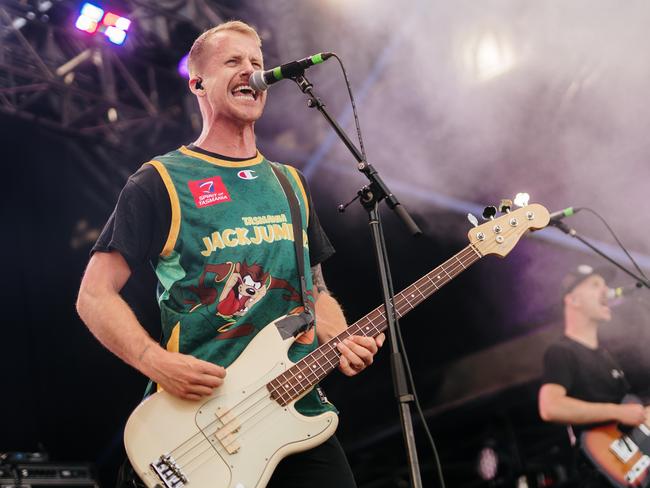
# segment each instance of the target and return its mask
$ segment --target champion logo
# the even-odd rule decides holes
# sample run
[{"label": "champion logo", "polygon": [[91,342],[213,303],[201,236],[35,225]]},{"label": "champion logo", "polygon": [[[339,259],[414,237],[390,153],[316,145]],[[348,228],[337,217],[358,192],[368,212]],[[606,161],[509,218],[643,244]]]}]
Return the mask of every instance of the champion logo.
[{"label": "champion logo", "polygon": [[229,193],[220,176],[214,176],[214,177],[193,181],[188,181],[188,185],[194,199],[197,207],[200,208],[211,206],[217,204],[226,202],[231,200]]},{"label": "champion logo", "polygon": [[238,177],[245,180],[252,180],[257,178],[258,176],[256,175],[254,170],[242,170],[237,173]]}]

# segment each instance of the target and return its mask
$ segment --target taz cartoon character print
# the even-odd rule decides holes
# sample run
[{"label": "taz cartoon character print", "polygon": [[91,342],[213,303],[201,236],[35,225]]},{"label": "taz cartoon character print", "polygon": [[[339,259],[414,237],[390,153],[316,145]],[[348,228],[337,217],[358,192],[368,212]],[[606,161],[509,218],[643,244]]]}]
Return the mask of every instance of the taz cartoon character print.
[{"label": "taz cartoon character print", "polygon": [[261,266],[257,264],[248,265],[245,261],[242,263],[237,263],[232,265],[220,295],[217,307],[218,315],[226,319],[243,316],[258,302],[265,296],[270,284],[270,277],[269,273],[265,273]]},{"label": "taz cartoon character print", "polygon": [[[223,322],[216,331],[220,334],[230,332],[219,338],[246,335],[253,330],[251,326],[240,321],[242,330],[233,335],[231,328],[243,317],[250,313],[253,308],[272,290],[284,290],[283,300],[297,302],[296,310],[300,308],[300,295],[296,289],[285,280],[271,276],[262,266],[256,263],[250,264],[244,261],[235,263],[206,264],[196,287],[189,287],[190,291],[198,297],[198,302],[192,299],[187,303],[192,306],[190,313],[202,306],[210,307],[215,306],[214,315]],[[211,274],[215,275],[212,281],[208,278]]]}]

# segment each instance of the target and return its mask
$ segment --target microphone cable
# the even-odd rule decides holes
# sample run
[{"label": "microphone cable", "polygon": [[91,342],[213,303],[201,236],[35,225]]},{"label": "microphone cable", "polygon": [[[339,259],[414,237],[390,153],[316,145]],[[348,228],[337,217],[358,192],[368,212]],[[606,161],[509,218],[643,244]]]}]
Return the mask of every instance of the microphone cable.
[{"label": "microphone cable", "polygon": [[363,161],[367,163],[367,159],[360,126],[358,115],[354,98],[349,80],[343,63],[339,56],[335,53],[332,53],[332,57],[336,58],[339,64],[345,81],[349,96],[352,108],[353,115],[355,123],[357,135],[359,141],[360,149],[361,154],[363,158]]},{"label": "microphone cable", "polygon": [[647,283],[650,281],[647,276],[642,269],[638,264],[631,254],[622,243],[616,234],[610,226],[606,221],[599,213],[592,209],[587,207],[581,207],[581,209],[589,212],[595,216],[600,220],[610,233],[618,245],[629,259],[635,268],[639,273],[646,281],[645,285],[647,288]]},{"label": "microphone cable", "polygon": [[[400,327],[396,327],[396,333],[398,340],[398,345],[403,355],[405,368],[408,382],[409,382],[414,399],[414,403],[424,430],[431,446],[437,471],[440,488],[446,488],[443,472],[438,451],[421,406],[417,393],[414,379]],[[342,71],[349,95],[358,138],[360,146],[360,151],[363,158],[363,162],[367,164],[367,161],[359,120],[355,103],[351,87],[343,62],[336,53],[332,53],[332,57],[336,58]]]}]

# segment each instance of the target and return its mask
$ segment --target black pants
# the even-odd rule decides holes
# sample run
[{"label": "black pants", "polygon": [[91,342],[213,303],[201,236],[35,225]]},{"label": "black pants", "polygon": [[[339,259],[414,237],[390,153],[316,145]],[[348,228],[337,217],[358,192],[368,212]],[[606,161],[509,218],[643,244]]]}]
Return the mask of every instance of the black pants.
[{"label": "black pants", "polygon": [[[357,488],[354,478],[346,457],[336,437],[333,436],[324,443],[310,450],[289,456],[281,461],[276,468],[266,488]],[[122,466],[118,475],[117,488],[144,488],[145,486],[134,472],[127,458]]]}]

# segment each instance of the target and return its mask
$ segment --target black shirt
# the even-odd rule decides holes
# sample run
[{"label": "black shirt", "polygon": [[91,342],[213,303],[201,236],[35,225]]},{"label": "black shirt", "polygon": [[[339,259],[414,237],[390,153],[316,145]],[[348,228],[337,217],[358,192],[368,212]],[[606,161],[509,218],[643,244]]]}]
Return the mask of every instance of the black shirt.
[{"label": "black shirt", "polygon": [[603,348],[592,349],[568,337],[564,336],[548,348],[544,357],[544,369],[542,383],[551,383],[563,386],[570,397],[589,402],[610,403],[620,403],[625,395],[629,390],[629,385],[622,370],[611,355]]},{"label": "black shirt", "polygon": [[[129,178],[119,197],[115,208],[93,248],[91,252],[99,251],[108,252],[114,250],[120,252],[127,262],[132,271],[144,264],[156,261],[163,248],[168,235],[171,221],[171,205],[167,190],[157,170],[150,165],[144,165]],[[321,226],[313,205],[307,183],[303,175],[298,171],[306,191],[310,209],[309,222],[307,230],[309,244],[310,264],[314,266],[324,261],[334,253],[334,249]],[[232,158],[206,151],[193,145],[188,145],[190,149],[216,158],[232,161],[244,161],[249,158]]]}]

